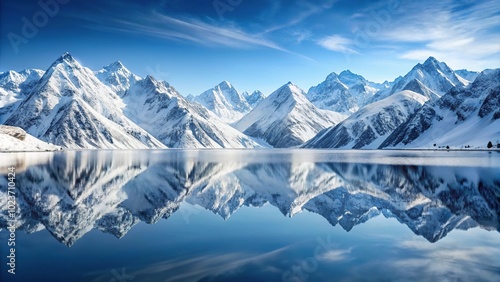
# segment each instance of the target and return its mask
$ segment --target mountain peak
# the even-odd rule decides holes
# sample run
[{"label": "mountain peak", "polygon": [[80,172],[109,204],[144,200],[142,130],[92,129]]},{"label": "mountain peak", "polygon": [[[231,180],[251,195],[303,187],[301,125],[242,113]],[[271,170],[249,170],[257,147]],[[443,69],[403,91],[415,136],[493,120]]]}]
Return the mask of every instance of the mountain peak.
[{"label": "mountain peak", "polygon": [[10,78],[11,79],[17,75],[19,74],[17,72],[12,70],[9,70],[0,74],[0,79],[6,78]]},{"label": "mountain peak", "polygon": [[305,94],[302,89],[290,81],[284,85],[277,90],[275,91],[275,96],[280,97],[289,97],[294,99],[295,100],[297,95],[301,97],[304,96],[305,98]]},{"label": "mountain peak", "polygon": [[104,68],[111,71],[112,70],[116,70],[125,69],[125,67],[120,61],[116,61],[105,67]]},{"label": "mountain peak", "polygon": [[156,84],[157,82],[157,81],[153,76],[149,75],[147,75],[144,79],[145,82],[150,83]]},{"label": "mountain peak", "polygon": [[234,88],[231,83],[225,80],[223,81],[217,85],[219,87],[223,89],[227,89]]},{"label": "mountain peak", "polygon": [[352,87],[356,85],[362,84],[366,84],[369,82],[362,76],[354,73],[349,70],[344,70],[339,74],[338,79],[343,83],[349,87]]},{"label": "mountain peak", "polygon": [[430,69],[428,68],[442,69],[446,69],[448,68],[446,64],[444,63],[439,62],[436,58],[431,56],[422,64],[421,65],[425,68]]},{"label": "mountain peak", "polygon": [[354,75],[358,76],[352,72],[348,69],[343,71],[339,74],[339,76],[348,75]]},{"label": "mountain peak", "polygon": [[76,61],[71,55],[69,52],[66,52],[60,56],[58,60],[59,61],[75,62]]},{"label": "mountain peak", "polygon": [[333,72],[329,74],[326,79],[328,81],[334,80],[338,80],[338,75],[334,72]]},{"label": "mountain peak", "polygon": [[[443,62],[440,62],[435,58],[431,56],[423,63],[419,63],[413,67],[411,71],[405,75],[402,79],[396,79],[391,90],[386,92],[386,96],[405,90],[413,90],[406,88],[407,84],[417,85],[412,80],[417,79],[419,83],[426,87],[422,88],[418,87],[420,89],[426,89],[423,93],[417,92],[425,96],[432,92],[434,94],[432,99],[438,98],[448,92],[451,88],[456,86],[461,87],[465,87],[464,80],[459,79],[453,70]],[[379,100],[385,98],[381,95],[376,95]]]},{"label": "mountain peak", "polygon": [[434,63],[436,64],[440,62],[435,58],[436,57],[431,56],[423,63],[426,64]]},{"label": "mountain peak", "polygon": [[290,94],[298,92],[302,92],[302,90],[300,90],[300,88],[290,81],[288,82],[282,86],[277,90],[274,92],[278,92],[281,93],[285,92]]},{"label": "mountain peak", "polygon": [[69,66],[76,67],[80,66],[80,64],[73,58],[69,52],[67,52],[63,54],[51,65],[54,66],[55,66],[59,64],[65,64]]}]

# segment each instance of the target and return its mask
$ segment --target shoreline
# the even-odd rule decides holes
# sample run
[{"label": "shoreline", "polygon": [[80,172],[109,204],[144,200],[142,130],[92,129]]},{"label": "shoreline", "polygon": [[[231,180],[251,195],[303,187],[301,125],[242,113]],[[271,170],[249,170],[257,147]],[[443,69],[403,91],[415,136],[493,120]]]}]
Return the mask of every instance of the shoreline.
[{"label": "shoreline", "polygon": [[391,151],[440,151],[438,152],[447,151],[474,152],[479,152],[483,151],[490,152],[500,152],[500,148],[490,148],[492,149],[482,148],[467,149],[463,148],[438,149],[430,148],[405,148],[377,149],[348,149],[326,148],[177,148],[155,149],[106,149],[69,149],[47,150],[14,150],[4,151],[0,150],[0,154],[15,153],[38,153],[82,151],[109,151],[113,152],[126,151],[194,151],[284,151],[288,150],[305,151],[309,150],[318,151],[328,151],[332,152],[336,151],[341,152],[353,151],[358,152]]}]

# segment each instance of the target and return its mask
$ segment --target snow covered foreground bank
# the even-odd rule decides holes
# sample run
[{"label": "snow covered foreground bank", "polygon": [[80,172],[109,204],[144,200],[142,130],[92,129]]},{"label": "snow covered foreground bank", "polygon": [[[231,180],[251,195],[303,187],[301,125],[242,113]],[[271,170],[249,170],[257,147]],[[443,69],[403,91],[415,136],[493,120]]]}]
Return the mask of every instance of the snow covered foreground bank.
[{"label": "snow covered foreground bank", "polygon": [[9,152],[22,151],[52,151],[61,150],[62,148],[58,146],[44,142],[28,134],[22,129],[18,127],[0,125],[0,152],[9,151]]}]

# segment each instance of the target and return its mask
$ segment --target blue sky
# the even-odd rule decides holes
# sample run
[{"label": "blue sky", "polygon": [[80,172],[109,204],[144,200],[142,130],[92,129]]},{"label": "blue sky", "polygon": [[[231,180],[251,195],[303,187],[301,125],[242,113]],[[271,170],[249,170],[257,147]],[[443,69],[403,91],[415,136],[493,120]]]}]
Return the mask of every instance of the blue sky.
[{"label": "blue sky", "polygon": [[[432,55],[455,69],[481,70],[500,67],[500,4],[496,1],[403,0],[377,1],[320,0],[314,1],[288,0],[153,0],[140,1],[120,0],[43,0],[39,1],[21,0],[1,0],[0,71],[33,68],[45,69],[64,52],[68,51],[84,65],[94,70],[118,60],[139,76],[150,74],[173,85],[184,95],[191,94],[197,95],[224,80],[231,81],[239,91],[261,90],[267,95],[290,80],[305,90],[323,81],[328,74],[348,69],[376,82],[393,79],[408,72],[414,65]],[[49,8],[44,9],[40,3],[46,3]]]}]

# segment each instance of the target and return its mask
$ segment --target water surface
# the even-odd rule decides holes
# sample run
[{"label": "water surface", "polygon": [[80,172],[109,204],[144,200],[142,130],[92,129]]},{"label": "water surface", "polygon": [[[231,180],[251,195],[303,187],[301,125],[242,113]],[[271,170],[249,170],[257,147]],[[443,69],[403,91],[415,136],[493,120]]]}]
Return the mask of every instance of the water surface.
[{"label": "water surface", "polygon": [[[500,281],[500,154],[496,152],[260,150],[169,150],[165,151],[92,151],[1,154],[0,203],[2,207],[0,221],[1,281],[409,281]],[[16,275],[7,274],[8,237],[7,171],[9,167],[16,167]]]}]

